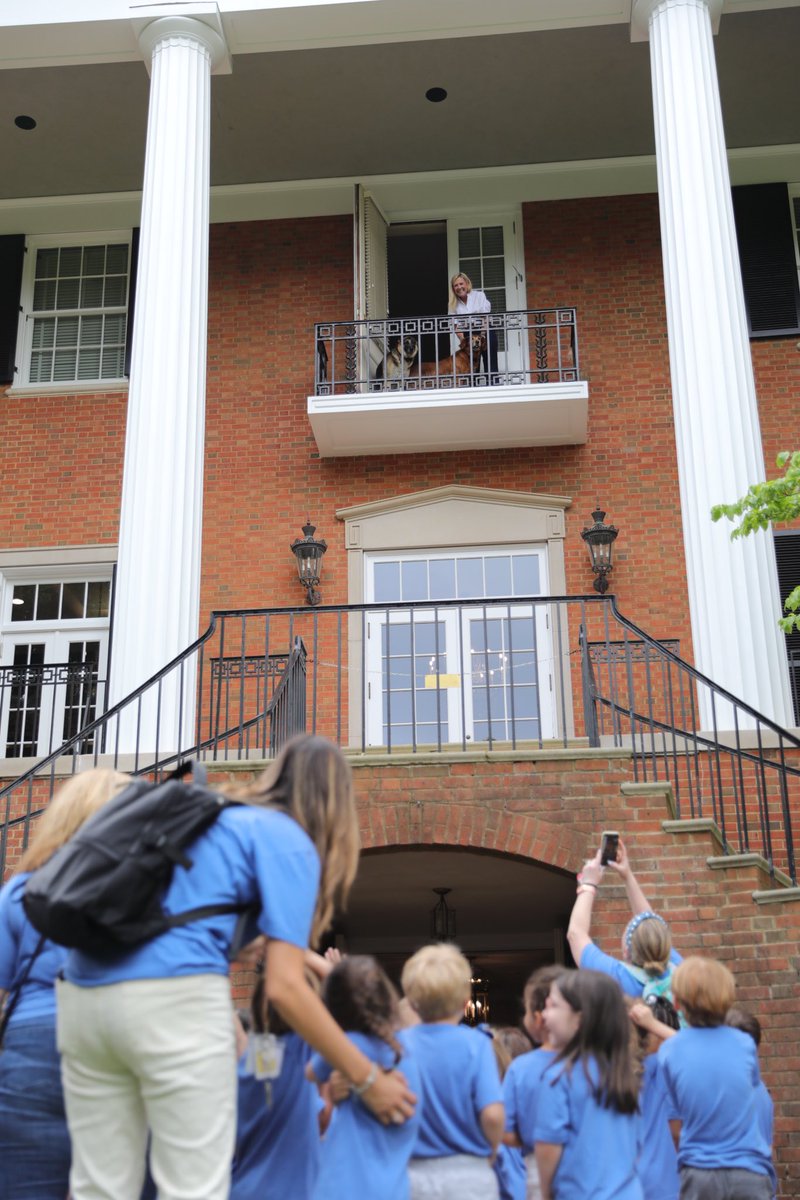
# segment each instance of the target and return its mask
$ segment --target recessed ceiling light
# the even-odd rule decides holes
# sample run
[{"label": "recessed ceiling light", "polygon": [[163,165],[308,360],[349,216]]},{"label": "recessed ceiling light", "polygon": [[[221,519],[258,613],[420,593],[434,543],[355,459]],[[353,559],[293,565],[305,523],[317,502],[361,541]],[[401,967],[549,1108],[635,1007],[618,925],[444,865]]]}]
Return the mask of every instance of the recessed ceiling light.
[{"label": "recessed ceiling light", "polygon": [[433,103],[439,103],[445,100],[448,94],[444,88],[438,87],[432,87],[426,91],[425,95],[427,100]]},{"label": "recessed ceiling light", "polygon": [[17,127],[23,130],[28,131],[35,129],[37,125],[36,120],[30,116],[26,115],[19,115],[15,118],[14,122]]}]

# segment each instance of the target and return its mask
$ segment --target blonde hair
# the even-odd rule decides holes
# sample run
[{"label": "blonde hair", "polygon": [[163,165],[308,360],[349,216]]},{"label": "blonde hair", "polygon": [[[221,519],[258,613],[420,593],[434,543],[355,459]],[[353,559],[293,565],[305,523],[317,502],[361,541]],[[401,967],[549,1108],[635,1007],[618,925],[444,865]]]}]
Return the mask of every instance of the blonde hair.
[{"label": "blonde hair", "polygon": [[445,943],[427,945],[415,953],[404,965],[401,977],[402,988],[407,998],[424,1022],[432,1022],[453,1017],[461,1013],[470,997],[472,971],[469,963],[456,946]]},{"label": "blonde hair", "polygon": [[466,282],[468,289],[468,293],[473,290],[473,285],[471,279],[464,272],[459,271],[450,279],[450,295],[448,307],[448,311],[452,312],[456,311],[458,300],[454,290],[454,285],[457,279],[462,279]]},{"label": "blonde hair", "polygon": [[629,942],[630,962],[650,973],[660,975],[666,970],[670,959],[672,944],[669,926],[655,914],[639,920],[632,932]]},{"label": "blonde hair", "polygon": [[689,956],[677,967],[672,978],[672,990],[676,1003],[680,1005],[690,1026],[703,1027],[715,1027],[723,1024],[735,998],[735,981],[729,969],[718,961],[698,956]]},{"label": "blonde hair", "polygon": [[93,768],[74,775],[59,789],[38,821],[32,841],[21,857],[17,867],[18,872],[33,871],[47,862],[58,849],[68,841],[84,822],[132,782],[130,776],[109,768]]},{"label": "blonde hair", "polygon": [[351,770],[341,751],[325,738],[301,734],[290,741],[272,764],[252,783],[236,789],[227,789],[227,794],[283,811],[297,822],[314,843],[320,858],[321,872],[316,908],[311,933],[311,944],[316,944],[331,922],[335,911],[344,909],[356,873],[360,846]]}]

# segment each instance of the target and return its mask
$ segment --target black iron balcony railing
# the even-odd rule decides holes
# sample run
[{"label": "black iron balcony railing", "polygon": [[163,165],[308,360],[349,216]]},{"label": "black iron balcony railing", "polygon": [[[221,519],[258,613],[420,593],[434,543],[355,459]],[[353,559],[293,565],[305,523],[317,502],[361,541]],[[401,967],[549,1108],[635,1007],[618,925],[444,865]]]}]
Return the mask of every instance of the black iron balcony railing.
[{"label": "black iron balcony railing", "polygon": [[418,391],[465,387],[577,382],[580,378],[576,313],[572,307],[543,310],[522,310],[502,313],[375,319],[318,323],[315,327],[315,395],[332,396],[364,392]]},{"label": "black iron balcony railing", "polygon": [[[38,757],[48,754],[90,724],[103,709],[106,685],[98,661],[59,663],[37,663],[0,667],[0,758]],[[78,753],[90,752],[93,747],[90,735],[79,744]]]},{"label": "black iron balcony railing", "polygon": [[[205,635],[130,696],[81,728],[18,779],[0,790],[0,865],[25,844],[30,826],[62,775],[99,762],[138,774],[159,775],[184,758],[199,757],[213,765],[271,757],[295,733],[309,729],[351,750],[377,757],[504,752],[523,755],[582,744],[630,751],[636,781],[670,782],[678,817],[711,817],[720,828],[726,851],[756,851],[796,881],[793,829],[800,805],[800,740],[681,661],[676,644],[656,641],[620,614],[611,595],[576,597],[514,597],[216,612]],[[167,705],[194,696],[196,717],[189,729],[170,721]]]}]

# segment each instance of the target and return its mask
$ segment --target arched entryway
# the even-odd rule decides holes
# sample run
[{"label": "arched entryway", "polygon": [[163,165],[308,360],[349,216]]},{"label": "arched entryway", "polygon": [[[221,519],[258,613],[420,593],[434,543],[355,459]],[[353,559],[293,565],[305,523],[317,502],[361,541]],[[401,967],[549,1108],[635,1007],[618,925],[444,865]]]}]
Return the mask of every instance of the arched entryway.
[{"label": "arched entryway", "polygon": [[404,961],[415,949],[431,940],[430,914],[437,900],[436,887],[450,887],[447,902],[455,912],[457,942],[478,973],[489,980],[490,1019],[493,1024],[516,1024],[520,1016],[520,997],[525,978],[538,966],[555,961],[570,962],[564,936],[575,893],[574,875],[518,855],[461,846],[437,844],[386,847],[364,851],[346,916],[340,926],[342,942],[350,953],[370,953],[378,957],[396,981]]}]

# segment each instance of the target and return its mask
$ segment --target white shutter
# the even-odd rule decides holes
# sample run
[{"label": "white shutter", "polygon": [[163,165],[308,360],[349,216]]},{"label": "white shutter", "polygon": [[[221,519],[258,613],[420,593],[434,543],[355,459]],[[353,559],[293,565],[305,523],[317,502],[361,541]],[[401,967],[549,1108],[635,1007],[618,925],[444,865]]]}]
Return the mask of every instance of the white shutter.
[{"label": "white shutter", "polygon": [[389,223],[374,197],[359,184],[355,185],[355,301],[356,319],[383,318],[388,315],[388,258],[387,247]]}]

